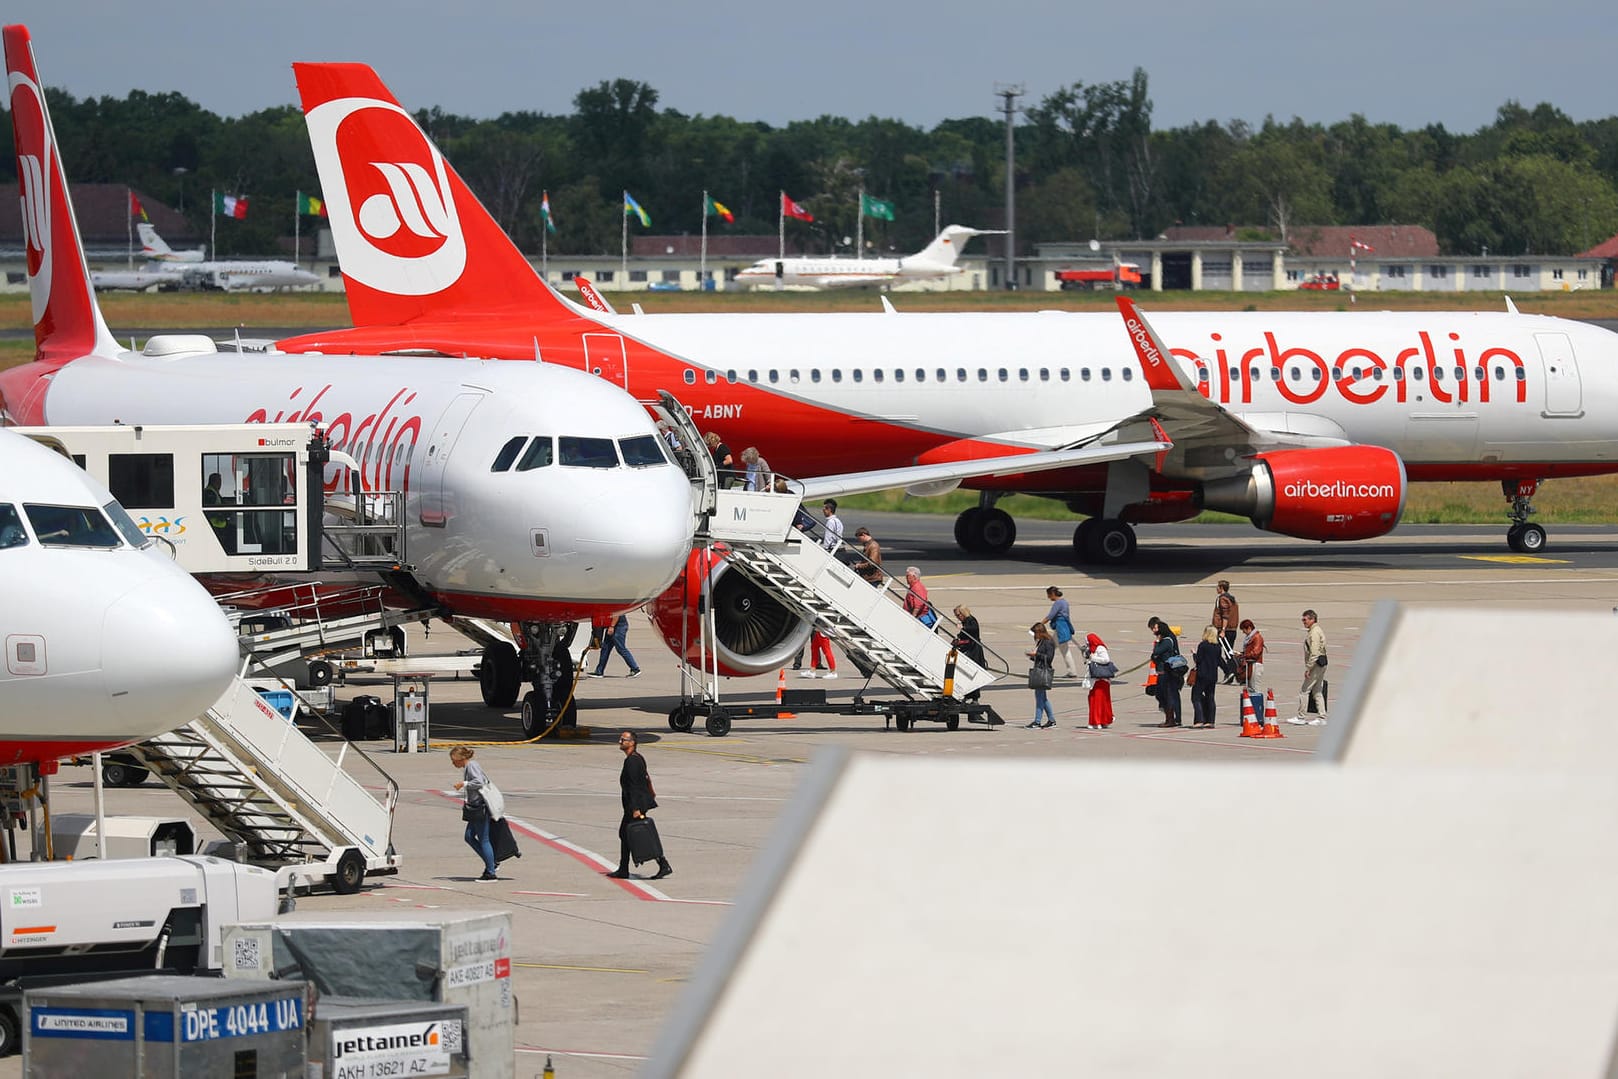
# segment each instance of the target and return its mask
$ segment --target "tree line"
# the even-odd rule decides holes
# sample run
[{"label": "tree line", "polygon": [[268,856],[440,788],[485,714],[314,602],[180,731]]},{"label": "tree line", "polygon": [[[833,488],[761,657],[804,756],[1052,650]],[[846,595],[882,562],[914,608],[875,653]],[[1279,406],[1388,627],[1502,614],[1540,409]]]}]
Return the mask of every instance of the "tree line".
[{"label": "tree line", "polygon": [[[1235,226],[1244,239],[1285,239],[1297,228],[1333,224],[1418,224],[1432,229],[1446,254],[1568,254],[1586,249],[1618,232],[1618,117],[1576,123],[1551,104],[1502,104],[1491,124],[1471,133],[1452,133],[1439,123],[1411,131],[1356,116],[1330,125],[1272,118],[1154,129],[1147,73],[1139,68],[1128,81],[1070,84],[1027,106],[1016,123],[1017,240],[1025,252],[1037,241],[1150,239],[1175,224]],[[568,116],[518,110],[482,120],[425,108],[416,117],[482,201],[525,251],[538,252],[542,232],[541,193],[548,190],[556,231],[546,239],[552,253],[617,253],[625,189],[648,211],[654,234],[698,233],[702,225],[704,189],[734,213],[733,223],[709,218],[710,234],[775,232],[780,190],[814,214],[815,223],[788,221],[788,244],[817,254],[834,252],[855,232],[858,189],[895,204],[895,221],[865,221],[869,246],[880,253],[916,251],[933,236],[935,197],[947,222],[989,227],[1002,220],[1006,182],[1003,121],[988,116],[946,120],[928,130],[893,119],[824,117],[778,126],[660,108],[658,91],[643,82],[617,78],[579,91]],[[296,192],[320,193],[301,112],[290,105],[223,119],[174,92],[80,99],[52,88],[47,93],[65,165],[76,182],[124,183],[180,209],[206,232],[210,190],[251,196],[250,217],[219,230],[220,253],[264,252],[290,232]]]}]

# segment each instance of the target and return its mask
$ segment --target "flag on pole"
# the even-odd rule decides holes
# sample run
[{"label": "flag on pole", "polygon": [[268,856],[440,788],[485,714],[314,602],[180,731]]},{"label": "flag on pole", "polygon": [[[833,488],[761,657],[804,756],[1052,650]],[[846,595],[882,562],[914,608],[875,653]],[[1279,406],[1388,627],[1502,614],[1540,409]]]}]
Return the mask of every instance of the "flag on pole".
[{"label": "flag on pole", "polygon": [[550,233],[554,234],[557,230],[553,220],[552,213],[548,197],[548,191],[543,191],[540,208],[545,230]]},{"label": "flag on pole", "polygon": [[245,219],[247,215],[249,199],[245,196],[239,196],[226,195],[215,192],[214,197],[214,213],[237,219]]},{"label": "flag on pole", "polygon": [[130,200],[130,211],[133,216],[137,216],[143,221],[149,222],[149,217],[135,194],[131,191],[129,196]]},{"label": "flag on pole", "polygon": [[328,215],[325,203],[322,199],[299,192],[297,198],[299,215],[327,217]]},{"label": "flag on pole", "polygon": [[783,192],[781,209],[785,216],[811,223],[815,220],[814,216]]},{"label": "flag on pole", "polygon": [[734,223],[733,213],[723,204],[705,195],[704,216],[712,215],[717,216],[727,223]]},{"label": "flag on pole", "polygon": [[860,212],[861,216],[869,216],[891,222],[895,220],[893,203],[889,201],[884,201],[862,193],[861,198]]},{"label": "flag on pole", "polygon": [[650,227],[651,219],[647,213],[626,190],[623,195],[624,203],[624,211],[625,215],[632,213],[636,215],[643,227]]}]

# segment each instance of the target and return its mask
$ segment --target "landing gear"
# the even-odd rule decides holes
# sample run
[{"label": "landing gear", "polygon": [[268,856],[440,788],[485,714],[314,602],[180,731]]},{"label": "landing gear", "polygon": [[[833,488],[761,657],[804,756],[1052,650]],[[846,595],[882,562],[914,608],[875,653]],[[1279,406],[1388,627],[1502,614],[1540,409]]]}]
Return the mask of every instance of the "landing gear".
[{"label": "landing gear", "polygon": [[523,698],[521,721],[525,738],[533,738],[556,723],[561,726],[577,726],[577,705],[573,695],[576,672],[570,648],[577,631],[576,623],[524,622],[518,626],[517,639],[521,652],[512,651],[516,667],[512,689],[513,701],[522,681],[529,681],[533,687]]},{"label": "landing gear", "polygon": [[1080,561],[1106,565],[1117,565],[1131,561],[1137,549],[1137,539],[1133,528],[1127,523],[1118,519],[1089,518],[1079,524],[1075,530],[1073,540],[1075,551]]},{"label": "landing gear", "polygon": [[976,554],[1000,555],[1009,550],[1015,543],[1017,531],[1014,519],[1006,512],[993,507],[974,507],[961,512],[955,524],[955,536],[957,544],[966,552]]},{"label": "landing gear", "polygon": [[479,668],[479,680],[483,701],[489,707],[503,709],[511,708],[516,702],[521,680],[517,650],[509,643],[499,642],[485,647]]},{"label": "landing gear", "polygon": [[1529,523],[1528,519],[1535,511],[1531,503],[1531,498],[1537,490],[1538,480],[1518,481],[1504,480],[1501,485],[1504,495],[1511,504],[1507,514],[1512,523],[1507,533],[1507,546],[1514,552],[1532,554],[1542,551],[1547,543],[1547,534],[1540,525]]}]

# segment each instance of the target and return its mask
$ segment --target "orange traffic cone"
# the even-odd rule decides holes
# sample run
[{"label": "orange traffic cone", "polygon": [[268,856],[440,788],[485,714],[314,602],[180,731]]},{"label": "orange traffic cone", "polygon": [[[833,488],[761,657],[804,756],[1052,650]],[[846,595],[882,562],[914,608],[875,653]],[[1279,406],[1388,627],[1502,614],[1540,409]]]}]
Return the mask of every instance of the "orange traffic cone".
[{"label": "orange traffic cone", "polygon": [[1157,668],[1154,662],[1149,665],[1149,672],[1147,680],[1144,685],[1146,695],[1155,697],[1158,678]]},{"label": "orange traffic cone", "polygon": [[778,706],[782,703],[786,685],[786,669],[782,668],[779,673],[778,683],[775,694],[775,702]]},{"label": "orange traffic cone", "polygon": [[1242,704],[1241,713],[1241,732],[1240,737],[1249,738],[1263,737],[1262,727],[1254,713],[1251,698],[1244,690],[1241,695]]},{"label": "orange traffic cone", "polygon": [[1285,738],[1278,725],[1278,716],[1272,689],[1267,692],[1263,729],[1259,737],[1270,739]]}]

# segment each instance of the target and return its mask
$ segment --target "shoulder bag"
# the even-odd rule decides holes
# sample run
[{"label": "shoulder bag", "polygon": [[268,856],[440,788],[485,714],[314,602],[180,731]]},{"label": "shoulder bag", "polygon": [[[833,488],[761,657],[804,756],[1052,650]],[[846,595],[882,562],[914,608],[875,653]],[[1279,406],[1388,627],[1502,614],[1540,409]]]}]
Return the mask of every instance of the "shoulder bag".
[{"label": "shoulder bag", "polygon": [[1048,690],[1054,687],[1054,668],[1037,664],[1029,670],[1028,681],[1029,688],[1039,690]]}]

